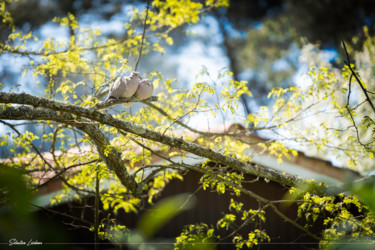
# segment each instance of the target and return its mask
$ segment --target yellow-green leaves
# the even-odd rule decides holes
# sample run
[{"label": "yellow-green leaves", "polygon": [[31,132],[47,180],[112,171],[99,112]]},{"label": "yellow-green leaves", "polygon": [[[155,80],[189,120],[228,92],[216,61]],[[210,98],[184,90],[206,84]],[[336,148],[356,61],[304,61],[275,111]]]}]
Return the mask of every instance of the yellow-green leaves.
[{"label": "yellow-green leaves", "polygon": [[212,7],[210,6],[219,7],[229,7],[229,0],[207,0],[205,1],[206,5],[207,6]]},{"label": "yellow-green leaves", "polygon": [[[257,210],[249,209],[248,210],[244,209],[243,203],[237,202],[231,199],[229,210],[234,209],[238,214],[238,216],[232,214],[227,214],[222,218],[218,222],[218,227],[223,228],[224,226],[228,230],[229,225],[230,226],[234,227],[236,218],[241,215],[241,220],[246,222],[242,222],[247,224],[254,223],[264,223],[266,219],[265,218],[265,214],[264,210],[260,209]],[[236,244],[236,249],[241,249],[245,244],[249,248],[253,247],[253,246],[258,244],[263,241],[270,241],[270,238],[264,230],[254,229],[256,230],[248,232],[247,238],[244,238],[243,235],[238,233],[234,236],[232,241]]]},{"label": "yellow-green leaves", "polygon": [[233,214],[224,214],[226,215],[217,222],[217,227],[220,228],[226,228],[226,230],[228,230],[230,225],[236,220],[236,216]]},{"label": "yellow-green leaves", "polygon": [[24,133],[20,135],[16,134],[12,134],[13,144],[13,146],[17,148],[22,152],[30,153],[32,150],[31,144],[36,143],[33,141],[40,139],[39,136],[38,136],[33,133],[29,131],[25,131]]},{"label": "yellow-green leaves", "polygon": [[12,18],[10,13],[7,9],[7,4],[11,2],[11,0],[0,1],[0,17],[2,21],[2,23],[7,25],[14,30],[14,25],[13,18]]},{"label": "yellow-green leaves", "polygon": [[151,183],[148,191],[149,199],[148,197],[148,202],[152,204],[153,202],[154,196],[160,192],[164,189],[166,184],[170,182],[171,180],[176,178],[182,180],[183,180],[183,178],[178,172],[169,170],[164,170],[166,171],[161,172],[161,174],[157,176],[153,179],[153,183],[152,184]]},{"label": "yellow-green leaves", "polygon": [[321,245],[326,247],[332,243],[333,241],[348,238],[354,238],[359,235],[363,237],[369,236],[374,234],[374,232],[368,224],[375,219],[373,211],[372,213],[368,208],[359,202],[356,196],[340,194],[335,197],[329,196],[320,196],[306,192],[303,198],[304,202],[301,203],[298,209],[298,216],[305,216],[306,220],[311,223],[316,221],[321,216],[325,218],[323,223],[326,228],[323,232],[323,241],[321,241]]},{"label": "yellow-green leaves", "polygon": [[66,101],[69,97],[68,93],[71,94],[71,98],[72,96],[75,100],[77,97],[75,90],[79,85],[85,85],[85,83],[83,82],[74,83],[69,80],[68,80],[61,82],[59,86],[56,90],[57,93],[60,92]]},{"label": "yellow-green leaves", "polygon": [[195,249],[202,246],[202,244],[206,246],[210,249],[214,245],[209,243],[214,243],[215,238],[218,238],[215,234],[214,228],[213,228],[204,223],[199,223],[201,224],[190,225],[186,225],[182,233],[176,239],[175,245],[175,249],[179,250],[184,249],[190,248]]},{"label": "yellow-green leaves", "polygon": [[296,157],[298,154],[298,152],[285,146],[283,143],[279,142],[271,142],[267,145],[266,143],[262,143],[258,144],[260,146],[267,150],[267,151],[270,155],[274,155],[277,156],[277,160],[280,164],[282,162],[284,157],[288,159],[291,159],[291,155],[292,156]]},{"label": "yellow-green leaves", "polygon": [[79,26],[79,25],[73,14],[70,13],[69,12],[67,17],[56,17],[51,21],[58,23],[63,26],[66,26],[74,30],[78,28]]},{"label": "yellow-green leaves", "polygon": [[164,1],[156,0],[151,3],[153,7],[157,8],[158,12],[149,12],[150,19],[149,23],[151,27],[160,28],[164,26],[169,26],[175,28],[185,23],[194,23],[198,22],[199,18],[200,11],[203,7],[202,3],[198,3],[190,0],[184,0],[178,1],[168,0]]},{"label": "yellow-green leaves", "polygon": [[170,37],[166,37],[166,39],[165,40],[168,45],[173,45],[173,39]]},{"label": "yellow-green leaves", "polygon": [[118,183],[112,181],[110,184],[109,189],[101,195],[101,200],[103,204],[103,208],[107,211],[110,207],[116,214],[121,208],[124,212],[128,213],[132,212],[137,213],[137,206],[142,201],[138,198],[133,197],[129,197],[127,193],[127,189]]}]

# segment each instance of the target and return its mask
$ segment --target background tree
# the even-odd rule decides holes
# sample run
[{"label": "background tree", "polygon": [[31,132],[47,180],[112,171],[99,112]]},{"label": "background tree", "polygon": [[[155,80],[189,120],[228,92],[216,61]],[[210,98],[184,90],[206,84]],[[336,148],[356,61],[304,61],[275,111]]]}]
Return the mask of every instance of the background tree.
[{"label": "background tree", "polygon": [[[233,1],[229,7],[215,12],[215,16],[220,16],[225,22],[227,37],[219,29],[216,40],[224,39],[223,48],[228,48],[227,44],[231,44],[230,49],[226,54],[231,63],[227,66],[234,74],[234,79],[248,81],[248,86],[255,94],[253,98],[246,98],[247,104],[245,109],[254,111],[268,102],[266,96],[273,86],[287,87],[295,84],[292,72],[301,67],[298,61],[301,49],[306,43],[304,39],[314,44],[319,44],[320,48],[332,51],[339,50],[343,37],[350,45],[352,36],[358,36],[355,49],[359,50],[365,38],[361,33],[362,27],[366,25],[370,27],[369,34],[373,34],[372,25],[374,21],[374,14],[372,2],[367,0],[356,1],[352,0],[341,1],[331,0],[318,4],[313,1],[271,0],[244,1]],[[114,28],[118,21],[124,22],[128,21],[122,10],[127,8],[125,4],[116,0],[106,1],[77,0],[56,2],[57,1],[33,1],[21,0],[11,2],[8,8],[13,17],[15,26],[25,32],[33,31],[39,34],[48,25],[50,20],[55,16],[62,17],[70,13],[76,16],[85,25],[92,23],[109,27],[102,35],[111,38],[124,39],[126,34]],[[176,56],[182,54],[181,50],[190,44],[191,36],[186,36],[181,27],[170,32],[170,36],[174,39],[173,47],[165,48],[169,53],[161,59],[159,54],[151,53],[154,62],[156,61],[163,73],[174,77],[180,71],[177,63],[171,64],[170,61],[176,60]],[[205,50],[209,50],[216,46],[212,41],[212,34],[205,32],[207,36],[202,35],[194,37],[194,41],[203,44]],[[9,78],[9,82],[16,78],[13,74],[19,75],[14,69],[5,67],[2,71],[3,78]],[[8,33],[3,25],[2,30],[2,41],[6,41]],[[144,61],[143,65],[152,71],[153,66]],[[128,3],[138,5],[143,1],[128,1]],[[184,80],[185,74],[181,79],[181,84],[190,84]],[[210,20],[205,25],[215,28]],[[135,58],[129,57],[132,63]],[[191,52],[185,55],[191,56]]]}]

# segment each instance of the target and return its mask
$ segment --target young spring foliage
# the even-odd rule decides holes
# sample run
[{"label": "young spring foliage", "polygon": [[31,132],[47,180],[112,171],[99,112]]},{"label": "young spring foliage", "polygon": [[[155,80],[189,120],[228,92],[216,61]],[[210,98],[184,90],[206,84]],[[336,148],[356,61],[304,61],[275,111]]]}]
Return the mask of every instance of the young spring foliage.
[{"label": "young spring foliage", "polygon": [[[214,79],[204,67],[190,89],[185,89],[180,86],[178,79],[166,79],[159,71],[143,72],[143,76],[152,79],[159,100],[151,105],[134,106],[130,109],[112,109],[111,113],[114,118],[136,124],[155,132],[194,143],[224,156],[244,162],[251,162],[253,155],[248,152],[250,148],[256,146],[276,157],[279,162],[297,156],[297,149],[306,149],[312,154],[334,158],[344,166],[361,171],[373,168],[374,146],[374,114],[370,112],[359,87],[347,66],[340,71],[333,69],[330,65],[317,63],[311,67],[308,80],[303,84],[284,89],[276,88],[269,93],[270,105],[262,107],[245,117],[239,114],[239,100],[242,94],[252,97],[246,81],[233,81],[232,73],[225,70],[218,72]],[[205,190],[212,190],[220,194],[233,193],[228,209],[214,226],[203,223],[187,225],[176,241],[175,247],[179,249],[196,244],[218,242],[228,235],[237,248],[252,247],[271,239],[264,230],[253,226],[263,224],[267,215],[265,208],[274,204],[259,196],[251,195],[246,198],[257,198],[260,204],[259,209],[247,208],[235,198],[250,194],[243,186],[246,174],[236,169],[216,163],[214,159],[207,160],[201,165],[187,166],[173,160],[186,158],[185,151],[129,133],[125,134],[117,127],[73,115],[72,120],[61,122],[47,120],[31,121],[37,128],[35,132],[18,130],[18,126],[4,123],[12,131],[1,137],[0,145],[9,151],[5,163],[23,172],[30,188],[33,192],[44,185],[44,177],[58,176],[64,187],[62,192],[51,199],[51,205],[73,198],[84,203],[86,198],[98,194],[103,210],[114,211],[112,217],[102,218],[98,225],[91,224],[90,231],[97,231],[99,238],[120,242],[129,234],[129,229],[117,223],[116,214],[121,210],[127,213],[139,213],[145,202],[152,205],[170,181],[176,179],[183,181],[183,171],[196,171],[202,174],[200,185]],[[93,110],[94,105],[103,99],[110,84],[125,72],[133,69],[127,55],[138,56],[143,29],[140,25],[146,16],[145,10],[133,8],[130,21],[124,24],[124,39],[107,38],[98,28],[81,27],[79,20],[72,14],[52,19],[55,23],[71,31],[69,37],[61,42],[51,37],[44,40],[31,32],[26,34],[14,28],[11,16],[6,7],[10,1],[0,3],[0,14],[4,23],[10,27],[9,39],[0,45],[0,55],[8,53],[26,58],[25,76],[32,75],[35,79],[35,87],[43,88],[46,97],[72,103]],[[320,236],[322,246],[346,237],[374,237],[374,212],[353,195],[340,194],[334,197],[300,190],[298,214],[306,219],[307,230],[322,217],[325,229]],[[152,51],[165,52],[164,46],[173,45],[173,38],[168,34],[176,28],[197,23],[208,10],[230,5],[226,0],[198,2],[189,0],[173,1],[162,1],[154,0],[151,4],[147,21],[147,32],[143,52],[144,57]],[[210,119],[220,117],[223,123],[228,115],[234,121],[244,124],[252,131],[260,131],[273,135],[273,140],[265,142],[249,142],[241,140],[241,134],[202,132],[189,126],[189,120],[200,118],[202,114]],[[372,68],[364,65],[373,65],[375,43],[373,38],[367,37],[363,50],[355,55],[358,68],[365,87],[372,91],[375,87]],[[142,195],[136,195],[119,181],[118,175],[109,169],[103,158],[113,156],[115,151],[139,187]],[[110,140],[98,149],[97,143],[74,122],[97,128]],[[237,233],[238,224],[244,225],[247,234]],[[155,155],[166,161],[153,166]],[[17,105],[2,104],[1,111]],[[296,192],[297,188],[291,188],[291,193]],[[349,92],[353,98],[348,101]]]}]

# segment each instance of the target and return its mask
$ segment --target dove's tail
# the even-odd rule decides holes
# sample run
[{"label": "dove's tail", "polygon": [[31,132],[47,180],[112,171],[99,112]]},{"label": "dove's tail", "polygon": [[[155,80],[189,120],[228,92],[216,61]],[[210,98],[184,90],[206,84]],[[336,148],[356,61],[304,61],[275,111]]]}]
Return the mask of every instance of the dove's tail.
[{"label": "dove's tail", "polygon": [[103,101],[106,102],[110,100],[110,99],[114,99],[114,97],[109,95],[108,95],[106,99]]}]

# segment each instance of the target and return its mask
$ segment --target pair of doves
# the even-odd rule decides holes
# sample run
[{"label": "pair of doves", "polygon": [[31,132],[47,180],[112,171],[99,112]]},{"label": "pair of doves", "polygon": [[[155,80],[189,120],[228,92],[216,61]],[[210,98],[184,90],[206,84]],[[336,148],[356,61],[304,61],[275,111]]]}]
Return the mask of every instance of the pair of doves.
[{"label": "pair of doves", "polygon": [[110,87],[108,96],[105,102],[111,99],[115,99],[123,97],[128,98],[134,96],[141,100],[146,99],[152,96],[154,88],[153,84],[151,83],[149,79],[145,79],[140,81],[141,77],[139,72],[133,71],[130,76],[118,78]]}]

